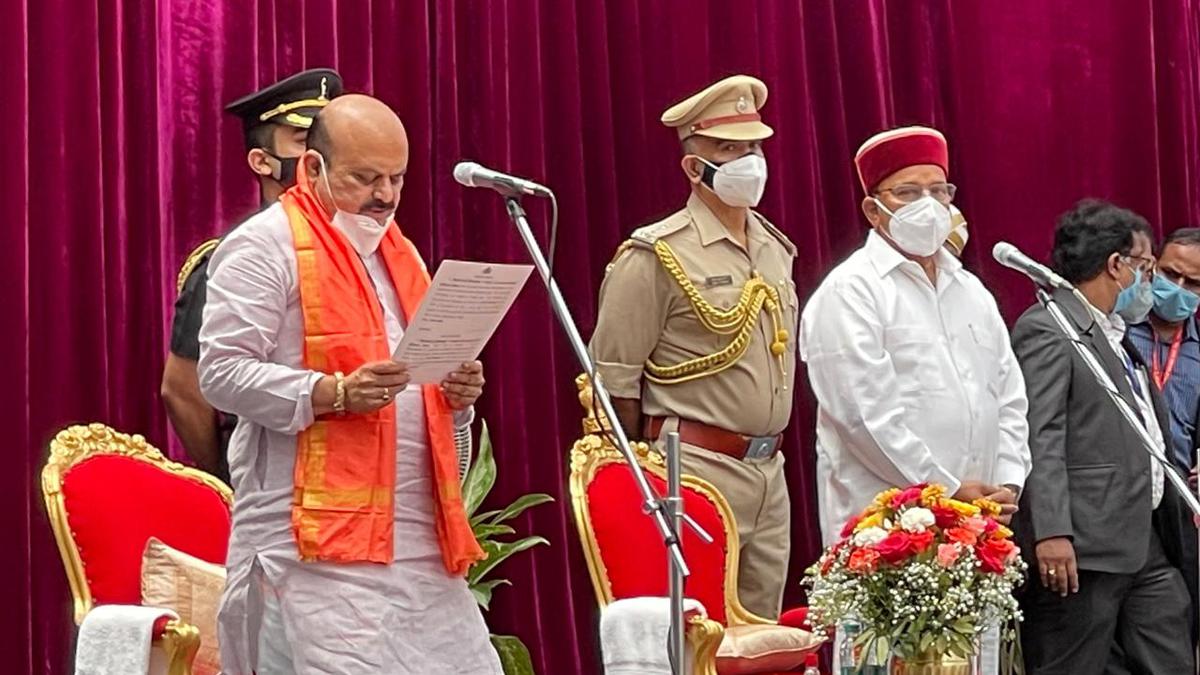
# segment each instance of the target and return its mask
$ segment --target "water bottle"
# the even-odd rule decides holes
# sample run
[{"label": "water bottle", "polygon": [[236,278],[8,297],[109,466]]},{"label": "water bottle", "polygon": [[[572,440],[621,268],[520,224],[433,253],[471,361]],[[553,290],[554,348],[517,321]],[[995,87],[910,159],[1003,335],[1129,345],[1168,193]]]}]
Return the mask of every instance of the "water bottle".
[{"label": "water bottle", "polygon": [[819,658],[817,653],[811,653],[806,656],[805,669],[802,675],[821,675],[819,668]]},{"label": "water bottle", "polygon": [[843,622],[840,629],[841,639],[838,655],[838,661],[841,675],[856,675],[860,674],[859,650],[856,649],[855,642],[862,631],[861,624],[853,619]]}]

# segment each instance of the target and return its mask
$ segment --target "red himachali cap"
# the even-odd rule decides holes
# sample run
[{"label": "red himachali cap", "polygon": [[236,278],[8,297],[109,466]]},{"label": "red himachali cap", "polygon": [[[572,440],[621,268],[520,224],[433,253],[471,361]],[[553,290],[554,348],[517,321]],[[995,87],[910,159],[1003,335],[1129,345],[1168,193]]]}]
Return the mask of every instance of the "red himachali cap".
[{"label": "red himachali cap", "polygon": [[940,166],[949,177],[948,147],[946,139],[941,132],[931,128],[919,126],[910,126],[879,133],[864,142],[855,155],[855,165],[864,190],[868,194],[887,177],[906,167],[927,164]]}]

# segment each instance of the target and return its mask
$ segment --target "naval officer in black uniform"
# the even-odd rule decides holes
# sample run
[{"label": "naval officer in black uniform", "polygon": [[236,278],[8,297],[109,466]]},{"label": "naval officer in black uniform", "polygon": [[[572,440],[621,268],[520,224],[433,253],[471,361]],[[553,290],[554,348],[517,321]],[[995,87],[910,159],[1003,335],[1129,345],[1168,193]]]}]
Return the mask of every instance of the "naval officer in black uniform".
[{"label": "naval officer in black uniform", "polygon": [[[205,298],[208,259],[220,239],[212,239],[201,244],[188,256],[177,277],[178,298],[175,304],[169,351],[162,378],[161,393],[172,425],[191,459],[201,468],[229,483],[226,448],[237,419],[213,409],[201,395],[198,382],[199,334]],[[242,119],[248,166],[260,183],[260,209],[276,201],[280,194],[295,183],[297,161],[305,150],[308,130],[316,114],[343,89],[340,76],[332,69],[314,69],[301,72],[230,103],[225,110]]]}]

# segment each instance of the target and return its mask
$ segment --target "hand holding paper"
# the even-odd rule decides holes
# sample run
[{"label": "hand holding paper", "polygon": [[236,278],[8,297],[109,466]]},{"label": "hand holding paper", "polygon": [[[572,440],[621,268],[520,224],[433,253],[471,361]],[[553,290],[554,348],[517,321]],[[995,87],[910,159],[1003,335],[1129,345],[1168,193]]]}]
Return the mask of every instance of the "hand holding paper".
[{"label": "hand holding paper", "polygon": [[[523,286],[533,268],[529,265],[499,264],[446,260],[441,264],[415,316],[410,323],[394,355],[394,360],[408,364],[412,384],[442,383],[451,373],[476,360]],[[447,390],[448,398],[454,392]]]},{"label": "hand holding paper", "polygon": [[461,365],[458,369],[450,373],[442,382],[441,386],[444,394],[452,409],[457,410],[464,410],[474,404],[482,394],[485,379],[483,375],[483,364],[479,361],[473,361]]}]

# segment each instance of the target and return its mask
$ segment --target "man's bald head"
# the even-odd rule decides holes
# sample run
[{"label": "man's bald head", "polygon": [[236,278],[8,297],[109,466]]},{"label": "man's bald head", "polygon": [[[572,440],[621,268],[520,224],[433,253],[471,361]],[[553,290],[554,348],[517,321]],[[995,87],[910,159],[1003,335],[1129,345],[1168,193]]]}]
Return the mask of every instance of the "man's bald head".
[{"label": "man's bald head", "polygon": [[407,136],[403,124],[394,111],[381,101],[372,97],[360,94],[348,94],[332,100],[316,117],[310,129],[307,144],[308,148],[318,151],[329,161],[341,146],[350,145],[353,152],[355,145],[402,142],[407,149]]},{"label": "man's bald head", "polygon": [[[304,165],[310,182],[326,207],[332,212],[335,208],[371,216],[381,223],[386,222],[397,206],[408,161],[409,148],[405,129],[397,114],[381,101],[361,94],[347,94],[334,99],[317,116],[310,128]],[[322,176],[322,159],[328,174],[328,186]]]}]

